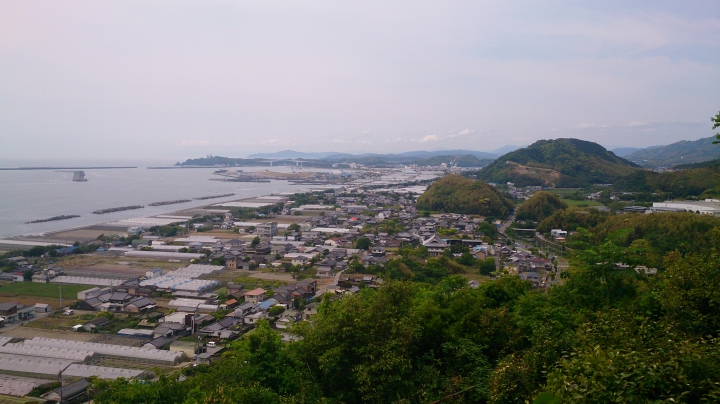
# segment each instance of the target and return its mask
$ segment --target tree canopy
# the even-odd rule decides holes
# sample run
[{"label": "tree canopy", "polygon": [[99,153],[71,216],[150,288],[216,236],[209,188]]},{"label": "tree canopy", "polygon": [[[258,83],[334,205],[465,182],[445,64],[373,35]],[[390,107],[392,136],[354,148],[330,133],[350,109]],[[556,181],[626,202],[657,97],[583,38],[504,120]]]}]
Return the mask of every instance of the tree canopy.
[{"label": "tree canopy", "polygon": [[561,200],[554,194],[543,191],[535,193],[518,208],[516,212],[516,218],[519,220],[525,220],[540,221],[551,215],[557,211],[569,207],[566,203]]},{"label": "tree canopy", "polygon": [[493,187],[482,181],[474,181],[454,174],[448,175],[433,183],[420,197],[417,202],[417,209],[422,210],[429,210],[468,214],[477,214],[487,216],[505,217],[513,211],[513,204]]}]

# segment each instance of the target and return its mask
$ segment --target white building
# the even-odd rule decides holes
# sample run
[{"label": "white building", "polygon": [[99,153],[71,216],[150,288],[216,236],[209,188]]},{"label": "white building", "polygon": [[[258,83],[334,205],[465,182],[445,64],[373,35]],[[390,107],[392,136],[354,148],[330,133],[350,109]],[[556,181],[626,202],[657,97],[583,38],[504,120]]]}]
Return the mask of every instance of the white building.
[{"label": "white building", "polygon": [[654,202],[651,211],[658,212],[665,210],[681,210],[701,214],[720,216],[720,201],[709,199],[702,201],[676,201]]}]

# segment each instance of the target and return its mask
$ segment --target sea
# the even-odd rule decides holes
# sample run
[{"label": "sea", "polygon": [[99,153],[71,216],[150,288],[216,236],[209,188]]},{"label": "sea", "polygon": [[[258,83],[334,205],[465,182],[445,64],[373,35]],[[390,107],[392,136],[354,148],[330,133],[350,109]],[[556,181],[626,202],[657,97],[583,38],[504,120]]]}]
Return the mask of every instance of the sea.
[{"label": "sea", "polygon": [[[188,208],[277,193],[302,191],[306,186],[292,184],[281,180],[273,180],[268,183],[241,183],[213,181],[215,168],[149,169],[147,167],[170,166],[175,162],[122,160],[114,161],[77,160],[73,161],[29,160],[0,160],[0,167],[71,167],[134,166],[138,168],[112,169],[84,169],[86,182],[72,182],[73,172],[61,172],[62,168],[46,170],[0,170],[0,237],[43,234],[49,232],[88,226],[124,219],[169,213]],[[234,192],[233,196],[207,200],[194,200],[184,203],[153,207],[146,205],[155,202],[228,194]],[[146,208],[99,215],[91,213],[95,210],[141,204]],[[62,215],[81,215],[77,218],[32,224],[25,223],[33,220],[44,219]],[[244,171],[250,171],[270,169],[274,171],[290,171],[290,167],[240,167]]]}]

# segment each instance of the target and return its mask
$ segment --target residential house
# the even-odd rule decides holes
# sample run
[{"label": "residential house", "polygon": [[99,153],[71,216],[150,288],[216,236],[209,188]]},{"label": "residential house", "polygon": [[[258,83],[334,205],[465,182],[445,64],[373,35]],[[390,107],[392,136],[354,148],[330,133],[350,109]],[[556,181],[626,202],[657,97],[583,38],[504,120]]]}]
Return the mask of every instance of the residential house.
[{"label": "residential house", "polygon": [[156,307],[156,302],[152,299],[144,297],[133,301],[132,301],[125,306],[124,311],[132,313],[143,313],[153,309]]},{"label": "residential house", "polygon": [[245,298],[246,302],[248,302],[256,304],[263,301],[265,299],[267,291],[261,288],[256,288],[255,290],[249,291],[245,293]]},{"label": "residential house", "polygon": [[449,245],[443,240],[435,235],[430,237],[423,241],[422,245],[426,248],[431,256],[437,256],[442,255],[445,250],[449,248]]},{"label": "residential house", "polygon": [[317,314],[317,307],[318,303],[314,302],[305,306],[304,310],[303,311],[303,319],[307,321],[311,320],[313,316]]},{"label": "residential house", "polygon": [[98,328],[102,327],[110,323],[110,321],[107,317],[103,316],[99,316],[94,319],[87,322],[82,325],[82,327],[85,331],[89,332],[93,332],[94,331]]}]

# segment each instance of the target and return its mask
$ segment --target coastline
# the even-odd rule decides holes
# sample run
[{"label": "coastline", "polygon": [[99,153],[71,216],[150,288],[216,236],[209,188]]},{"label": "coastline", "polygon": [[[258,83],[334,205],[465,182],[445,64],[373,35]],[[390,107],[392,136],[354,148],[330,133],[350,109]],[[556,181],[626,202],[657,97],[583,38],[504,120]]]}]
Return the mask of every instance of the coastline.
[{"label": "coastline", "polygon": [[[10,244],[3,244],[3,240],[28,242],[41,244],[46,243],[59,243],[69,245],[76,241],[87,242],[95,239],[101,234],[126,233],[128,228],[132,225],[123,225],[117,223],[133,219],[121,219],[88,225],[78,226],[34,234],[19,235],[0,238],[0,250],[8,250],[3,246],[11,246],[16,249],[22,246]],[[219,213],[219,211],[230,211],[229,207],[213,206],[219,203],[241,202],[250,203],[256,203],[262,201],[271,205],[269,198],[286,197],[299,192],[307,192],[307,189],[286,192],[266,194],[258,196],[242,198],[226,201],[211,203],[206,203],[167,212],[138,217],[150,219],[163,219],[170,216],[185,217],[191,217],[195,214]],[[32,244],[25,247],[30,248]]]}]

